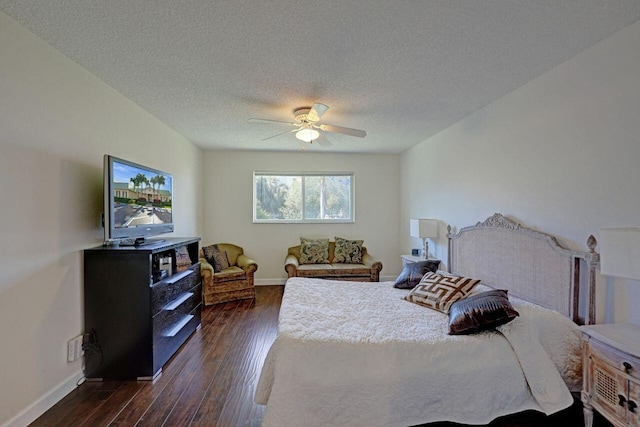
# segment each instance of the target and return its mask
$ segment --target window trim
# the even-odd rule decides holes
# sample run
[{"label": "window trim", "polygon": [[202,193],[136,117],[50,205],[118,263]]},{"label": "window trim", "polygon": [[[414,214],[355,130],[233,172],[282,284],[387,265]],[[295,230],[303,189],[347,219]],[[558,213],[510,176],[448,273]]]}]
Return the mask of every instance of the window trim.
[{"label": "window trim", "polygon": [[[254,224],[326,224],[345,223],[350,224],[355,223],[355,173],[351,171],[273,171],[253,170],[253,185],[252,216]],[[302,197],[302,219],[298,220],[290,219],[260,219],[256,218],[257,196],[257,185],[256,176],[285,176],[298,177],[302,178],[301,199]],[[305,219],[305,188],[304,181],[305,177],[316,177],[318,176],[346,176],[350,177],[350,218],[346,219]]]}]

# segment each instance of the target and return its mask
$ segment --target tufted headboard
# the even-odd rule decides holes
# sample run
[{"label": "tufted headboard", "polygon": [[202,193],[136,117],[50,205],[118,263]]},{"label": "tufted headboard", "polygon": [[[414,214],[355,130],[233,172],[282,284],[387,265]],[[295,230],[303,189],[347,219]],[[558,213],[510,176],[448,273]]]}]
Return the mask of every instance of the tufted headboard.
[{"label": "tufted headboard", "polygon": [[[524,227],[497,213],[484,221],[472,226],[461,228],[457,234],[453,234],[449,225],[449,269],[450,273],[482,279],[482,283],[494,288],[509,289],[509,294],[559,312],[580,324],[585,323],[590,324],[595,323],[594,291],[595,287],[595,271],[599,261],[599,254],[595,252],[596,240],[591,235],[587,242],[590,252],[574,251],[561,247],[554,236]],[[580,269],[583,260],[586,264],[589,272],[587,306],[584,318],[579,317],[578,311],[580,284]]]}]

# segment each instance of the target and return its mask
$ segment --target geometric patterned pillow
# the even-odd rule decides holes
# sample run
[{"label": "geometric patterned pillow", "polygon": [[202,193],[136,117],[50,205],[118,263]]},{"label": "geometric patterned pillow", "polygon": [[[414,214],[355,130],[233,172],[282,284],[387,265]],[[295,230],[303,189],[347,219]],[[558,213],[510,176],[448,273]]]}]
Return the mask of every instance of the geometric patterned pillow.
[{"label": "geometric patterned pillow", "polygon": [[300,249],[300,264],[328,264],[329,262],[328,254],[329,246],[329,239],[307,239],[300,237],[301,244]]},{"label": "geometric patterned pillow", "polygon": [[423,277],[420,283],[411,290],[404,298],[405,300],[448,314],[453,303],[466,297],[471,291],[481,280],[457,276],[449,276],[439,275],[432,272],[427,272]]},{"label": "geometric patterned pillow", "polygon": [[363,248],[362,250],[363,240],[347,240],[339,237],[335,237],[335,245],[333,262],[338,263],[342,263],[361,264],[362,262]]}]

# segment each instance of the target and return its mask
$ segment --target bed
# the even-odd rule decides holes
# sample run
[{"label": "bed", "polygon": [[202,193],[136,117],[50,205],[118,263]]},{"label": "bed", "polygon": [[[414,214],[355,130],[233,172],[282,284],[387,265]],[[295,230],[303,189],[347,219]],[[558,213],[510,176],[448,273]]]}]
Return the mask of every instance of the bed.
[{"label": "bed", "polygon": [[[255,402],[267,405],[262,426],[366,425],[371,426],[405,426],[444,421],[472,424],[485,424],[498,417],[531,409],[552,414],[573,404],[572,393],[581,389],[581,343],[576,323],[583,323],[578,308],[581,277],[587,276],[588,296],[592,293],[598,259],[595,240],[590,236],[588,252],[572,251],[561,247],[553,236],[523,227],[498,213],[486,220],[453,234],[449,229],[449,271],[455,275],[482,279],[471,293],[479,293],[491,288],[508,289],[510,302],[520,315],[512,321],[491,330],[469,335],[448,335],[449,319],[447,315],[402,299],[411,291],[393,288],[393,282],[361,283],[291,277],[287,282],[279,319],[278,335],[267,355],[256,391]],[[586,321],[591,322],[591,302],[587,300]]]}]

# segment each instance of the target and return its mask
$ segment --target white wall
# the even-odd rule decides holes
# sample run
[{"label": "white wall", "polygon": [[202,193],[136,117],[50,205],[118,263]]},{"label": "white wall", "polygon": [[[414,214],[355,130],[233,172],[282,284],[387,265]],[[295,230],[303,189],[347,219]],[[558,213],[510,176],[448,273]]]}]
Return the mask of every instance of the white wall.
[{"label": "white wall", "polygon": [[[570,248],[586,250],[586,240],[590,233],[597,237],[600,227],[621,226],[640,226],[640,51],[640,21],[598,44],[403,154],[401,159],[402,181],[401,211],[402,227],[408,229],[409,217],[435,217],[455,227],[470,225],[499,211],[525,225],[556,235]],[[640,322],[640,283],[629,283],[601,278],[597,291],[598,320]],[[438,255],[446,259],[446,240],[443,232],[439,240]],[[403,249],[412,246],[405,233],[401,233]]]},{"label": "white wall", "polygon": [[201,235],[202,208],[200,203],[202,163],[200,150],[185,139],[0,12],[0,183],[1,217],[0,274],[0,424],[24,425],[72,389],[80,375],[81,362],[66,363],[66,342],[83,331],[82,292],[82,250],[99,244],[102,239],[100,216],[102,209],[102,156],[108,153],[174,173],[176,236]]},{"label": "white wall", "polygon": [[[369,253],[383,262],[382,277],[396,277],[400,270],[398,222],[399,214],[399,198],[398,189],[400,184],[399,155],[361,155],[327,154],[304,152],[299,153],[230,151],[206,151],[204,157],[204,245],[220,242],[234,243],[243,247],[247,255],[256,260],[259,266],[256,276],[257,284],[283,283],[285,278],[284,263],[288,247],[298,245],[300,236],[332,239],[336,236],[363,239]],[[355,210],[356,222],[352,224],[252,224],[253,170],[271,171],[353,171],[355,186]]]}]

